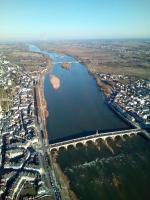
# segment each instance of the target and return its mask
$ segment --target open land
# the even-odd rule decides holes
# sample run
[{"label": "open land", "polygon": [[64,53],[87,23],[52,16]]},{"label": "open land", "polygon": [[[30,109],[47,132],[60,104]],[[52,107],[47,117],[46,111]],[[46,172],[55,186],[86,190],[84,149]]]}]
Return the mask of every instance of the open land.
[{"label": "open land", "polygon": [[29,51],[26,45],[21,44],[17,44],[13,45],[7,44],[9,45],[0,45],[0,52],[2,51],[3,53],[10,62],[14,63],[19,66],[23,68],[24,70],[29,71],[31,72],[39,69],[39,67],[43,67],[47,66],[49,62],[49,58],[43,55],[44,54],[29,52]]},{"label": "open land", "polygon": [[124,74],[122,75],[136,76],[142,78],[148,78],[149,80],[150,74],[150,41],[148,40],[91,40],[85,40],[79,41],[73,40],[75,41],[70,41],[66,42],[62,41],[56,42],[37,43],[42,49],[50,51],[56,51],[62,53],[71,55],[75,57],[82,62],[85,63],[91,73],[95,74],[96,72],[103,73]]}]

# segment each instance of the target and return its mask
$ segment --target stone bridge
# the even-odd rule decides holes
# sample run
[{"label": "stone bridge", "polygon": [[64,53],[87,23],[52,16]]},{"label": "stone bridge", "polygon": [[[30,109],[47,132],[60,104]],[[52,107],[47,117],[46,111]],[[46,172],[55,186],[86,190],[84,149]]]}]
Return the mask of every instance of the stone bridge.
[{"label": "stone bridge", "polygon": [[[66,63],[73,64],[78,64],[80,62],[76,61],[66,61]],[[59,62],[53,62],[53,64],[61,64],[65,63],[65,61],[63,62],[59,61],[61,62],[57,61]]]},{"label": "stone bridge", "polygon": [[61,147],[63,147],[67,149],[69,147],[67,146],[72,146],[76,147],[77,144],[82,143],[84,145],[85,145],[90,141],[94,143],[97,142],[98,139],[107,140],[105,139],[110,138],[114,140],[116,136],[117,137],[122,137],[126,135],[130,136],[132,135],[136,135],[142,131],[141,129],[129,129],[131,130],[126,130],[116,131],[104,133],[99,133],[97,130],[96,134],[95,134],[88,136],[81,137],[73,139],[67,140],[64,141],[51,144],[49,146],[50,151],[55,149],[56,150],[58,151]]}]

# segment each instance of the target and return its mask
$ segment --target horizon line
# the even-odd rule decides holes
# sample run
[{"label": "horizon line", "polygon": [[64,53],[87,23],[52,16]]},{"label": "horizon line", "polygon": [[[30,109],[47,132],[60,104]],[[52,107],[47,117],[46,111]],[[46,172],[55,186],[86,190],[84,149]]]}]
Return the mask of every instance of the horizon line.
[{"label": "horizon line", "polygon": [[106,38],[101,37],[97,38],[68,38],[68,39],[66,38],[62,39],[64,38],[59,38],[43,39],[0,39],[0,43],[11,42],[33,42],[31,41],[36,42],[42,42],[57,41],[81,41],[96,40],[150,40],[150,37],[117,37],[119,38],[115,37],[117,38],[108,37]]}]

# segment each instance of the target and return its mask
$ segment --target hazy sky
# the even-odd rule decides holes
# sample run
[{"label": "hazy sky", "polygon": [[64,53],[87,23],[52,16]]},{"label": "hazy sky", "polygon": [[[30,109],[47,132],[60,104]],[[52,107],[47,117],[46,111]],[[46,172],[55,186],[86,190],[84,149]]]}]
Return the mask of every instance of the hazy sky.
[{"label": "hazy sky", "polygon": [[55,39],[60,38],[58,39],[99,38],[131,38],[135,37],[138,38],[145,37],[150,38],[150,0],[0,0],[0,40],[7,39]]}]

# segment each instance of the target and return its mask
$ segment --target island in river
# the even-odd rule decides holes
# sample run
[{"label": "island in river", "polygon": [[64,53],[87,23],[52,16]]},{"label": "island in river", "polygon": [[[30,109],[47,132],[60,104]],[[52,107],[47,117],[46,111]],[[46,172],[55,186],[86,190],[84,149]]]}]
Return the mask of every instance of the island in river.
[{"label": "island in river", "polygon": [[[131,137],[127,137],[119,138],[113,141],[111,140],[104,141],[100,140],[96,146],[90,143],[85,147],[78,144],[76,149],[71,147],[67,150],[63,149],[57,152],[56,161],[60,166],[60,168],[68,179],[67,178],[70,198],[75,199],[89,200],[106,199],[110,199],[114,200],[119,199],[145,199],[149,199],[150,196],[148,187],[150,178],[149,169],[150,160],[149,159],[149,142],[138,136]],[[103,93],[98,88],[95,80],[88,72],[84,65],[77,63],[72,63],[72,66],[70,70],[63,70],[60,64],[55,64],[51,73],[61,79],[61,86],[59,90],[54,91],[49,78],[49,74],[45,75],[44,91],[48,109],[51,114],[47,119],[47,128],[50,142],[57,140],[62,140],[66,137],[75,137],[95,133],[95,130],[106,131],[110,130],[127,129],[131,127],[121,119],[107,107]],[[62,62],[75,61],[75,59],[69,56],[63,56],[63,59],[59,54],[52,52],[46,52],[55,63]]]},{"label": "island in river", "polygon": [[61,65],[62,67],[63,68],[69,70],[71,66],[71,64],[67,62],[65,62]]},{"label": "island in river", "polygon": [[53,75],[50,74],[50,81],[52,85],[52,87],[56,90],[60,88],[60,80],[57,76]]},{"label": "island in river", "polygon": [[[89,74],[87,68],[82,64],[77,62],[73,57],[66,55],[62,56],[54,52],[47,52],[47,54],[53,61],[55,63],[52,70],[51,69],[51,74],[56,77],[60,80],[61,87],[55,91],[52,85],[48,73],[45,77],[44,88],[45,100],[46,98],[48,112],[52,114],[47,118],[47,126],[49,137],[50,142],[62,139],[68,137],[79,137],[77,136],[92,134],[99,130],[99,132],[115,130],[128,129],[132,127],[120,118],[111,110],[110,110],[105,101],[105,97],[103,93],[97,85],[96,81],[93,76]],[[65,62],[72,63],[70,70],[64,70],[60,64]]]}]

